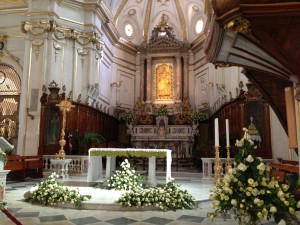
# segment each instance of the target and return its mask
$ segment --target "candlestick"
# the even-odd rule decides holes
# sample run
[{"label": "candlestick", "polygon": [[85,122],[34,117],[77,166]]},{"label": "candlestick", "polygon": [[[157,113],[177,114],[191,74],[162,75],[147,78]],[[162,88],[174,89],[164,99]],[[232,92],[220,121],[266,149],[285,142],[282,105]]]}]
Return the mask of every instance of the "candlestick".
[{"label": "candlestick", "polygon": [[215,126],[215,146],[219,146],[219,129],[218,118],[215,118],[215,122],[214,120]]},{"label": "candlestick", "polygon": [[227,152],[227,159],[226,172],[229,172],[227,171],[231,168],[231,164],[230,151],[230,146],[226,146]]},{"label": "candlestick", "polygon": [[227,119],[225,120],[226,124],[226,146],[230,146],[229,137],[229,120]]},{"label": "candlestick", "polygon": [[219,178],[222,171],[223,170],[221,165],[220,164],[219,150],[219,146],[217,144],[215,147],[215,163],[214,167],[215,183],[218,183],[219,182]]}]

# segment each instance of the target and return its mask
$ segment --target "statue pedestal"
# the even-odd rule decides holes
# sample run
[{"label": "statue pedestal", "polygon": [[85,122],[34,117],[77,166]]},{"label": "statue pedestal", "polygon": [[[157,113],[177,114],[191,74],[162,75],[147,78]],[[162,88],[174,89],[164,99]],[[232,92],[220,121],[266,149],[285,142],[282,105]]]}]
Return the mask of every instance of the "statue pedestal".
[{"label": "statue pedestal", "polygon": [[68,172],[68,165],[70,164],[71,160],[72,159],[50,159],[51,163],[53,166],[53,172],[56,172],[59,176],[60,178],[64,179],[69,177]]},{"label": "statue pedestal", "polygon": [[0,202],[4,200],[5,195],[6,183],[6,178],[7,174],[11,171],[9,170],[0,170]]}]

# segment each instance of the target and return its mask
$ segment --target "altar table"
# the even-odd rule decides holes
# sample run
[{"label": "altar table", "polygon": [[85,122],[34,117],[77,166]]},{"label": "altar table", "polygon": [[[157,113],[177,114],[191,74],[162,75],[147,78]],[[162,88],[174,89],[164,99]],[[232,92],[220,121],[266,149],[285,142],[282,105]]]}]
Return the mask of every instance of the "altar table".
[{"label": "altar table", "polygon": [[156,157],[161,158],[166,158],[166,182],[168,182],[171,177],[171,164],[172,160],[171,153],[172,150],[166,149],[146,149],[124,148],[90,148],[89,151],[89,160],[88,173],[87,182],[94,182],[99,179],[103,179],[102,170],[102,156],[107,156],[106,167],[106,178],[110,177],[115,169],[116,158],[117,156],[126,157],[149,157],[148,170],[148,179],[151,183],[155,184],[156,182],[155,178],[156,162]]}]

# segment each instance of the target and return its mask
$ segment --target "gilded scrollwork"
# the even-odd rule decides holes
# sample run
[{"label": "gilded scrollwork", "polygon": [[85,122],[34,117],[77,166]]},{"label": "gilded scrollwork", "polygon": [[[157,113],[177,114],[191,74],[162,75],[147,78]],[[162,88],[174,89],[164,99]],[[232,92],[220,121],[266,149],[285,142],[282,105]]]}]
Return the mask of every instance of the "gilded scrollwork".
[{"label": "gilded scrollwork", "polygon": [[227,23],[224,27],[224,29],[229,30],[236,33],[241,33],[245,35],[249,38],[254,41],[259,42],[257,38],[252,34],[251,29],[251,24],[249,20],[242,17],[239,17]]},{"label": "gilded scrollwork", "polygon": [[52,30],[53,26],[53,21],[47,20],[40,20],[36,21],[25,21],[22,25],[22,29],[24,33],[30,33],[34,35],[40,35],[46,32],[48,32]]},{"label": "gilded scrollwork", "polygon": [[220,68],[218,67],[222,68],[226,68],[231,67],[231,64],[223,62],[215,62],[214,65],[215,65],[215,69]]},{"label": "gilded scrollwork", "polygon": [[46,32],[53,32],[55,38],[60,40],[65,39],[69,39],[74,40],[80,44],[82,45],[86,45],[90,43],[94,44],[95,45],[97,50],[102,52],[105,46],[100,37],[96,32],[89,32],[79,31],[72,28],[65,27],[58,24],[55,21],[51,20],[39,20],[37,21],[27,21],[23,23],[22,28],[23,32],[25,33],[29,33],[33,35],[40,35]]},{"label": "gilded scrollwork", "polygon": [[142,124],[147,125],[145,124],[150,124],[152,123],[152,119],[149,114],[146,113],[145,110],[144,104],[140,97],[139,97],[136,103],[135,102],[134,110],[134,114],[135,120],[137,124]]},{"label": "gilded scrollwork", "polygon": [[186,124],[190,122],[192,113],[193,113],[193,110],[190,103],[188,97],[184,98],[181,105],[182,109],[182,113],[179,113],[175,115],[173,123],[178,125],[182,124]]},{"label": "gilded scrollwork", "polygon": [[44,44],[44,41],[40,39],[37,39],[33,41],[32,44],[34,47],[35,45],[35,50],[36,58],[38,58],[40,50],[39,48]]}]

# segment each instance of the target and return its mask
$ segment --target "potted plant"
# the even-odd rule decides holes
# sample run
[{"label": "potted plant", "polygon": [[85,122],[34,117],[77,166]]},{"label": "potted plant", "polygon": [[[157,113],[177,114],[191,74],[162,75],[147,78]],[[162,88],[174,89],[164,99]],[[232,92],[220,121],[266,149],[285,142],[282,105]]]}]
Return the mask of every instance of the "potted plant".
[{"label": "potted plant", "polygon": [[80,155],[85,154],[86,154],[86,149],[88,145],[88,144],[95,143],[99,144],[105,141],[105,138],[101,135],[96,133],[88,132],[81,134],[77,132],[76,134],[75,132],[75,138],[77,139],[79,151],[78,152]]}]

